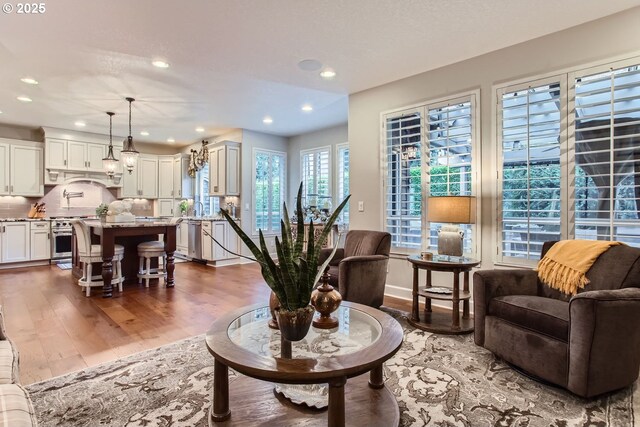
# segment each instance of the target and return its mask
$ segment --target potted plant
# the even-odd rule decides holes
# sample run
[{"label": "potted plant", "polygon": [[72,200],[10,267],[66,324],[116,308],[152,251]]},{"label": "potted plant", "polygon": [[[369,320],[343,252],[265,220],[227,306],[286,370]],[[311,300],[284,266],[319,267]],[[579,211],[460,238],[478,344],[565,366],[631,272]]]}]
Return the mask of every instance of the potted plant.
[{"label": "potted plant", "polygon": [[186,215],[189,208],[189,204],[187,200],[182,200],[179,204],[179,208],[181,212],[182,216],[184,216]]},{"label": "potted plant", "polygon": [[108,211],[108,205],[104,203],[101,203],[95,210],[97,216],[98,216],[101,221],[105,221]]},{"label": "potted plant", "polygon": [[279,300],[279,307],[275,310],[278,326],[284,338],[290,341],[297,341],[304,338],[310,327],[314,311],[310,303],[311,293],[334,254],[326,260],[322,266],[318,265],[320,252],[338,216],[350,198],[348,195],[323,225],[322,233],[314,240],[314,222],[310,221],[307,240],[307,250],[303,252],[304,240],[304,219],[302,205],[302,183],[297,193],[296,206],[297,233],[294,241],[286,203],[283,203],[283,217],[281,221],[281,238],[275,237],[277,260],[272,259],[266,244],[262,230],[259,230],[259,248],[253,241],[238,225],[225,209],[221,209],[221,213],[252,253],[261,267],[262,276]]}]

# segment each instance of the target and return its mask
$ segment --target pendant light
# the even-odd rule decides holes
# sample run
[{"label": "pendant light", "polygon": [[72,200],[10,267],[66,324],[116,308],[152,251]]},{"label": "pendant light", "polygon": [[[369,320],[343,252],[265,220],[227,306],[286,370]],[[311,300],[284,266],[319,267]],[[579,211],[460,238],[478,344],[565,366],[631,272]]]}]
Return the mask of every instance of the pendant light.
[{"label": "pendant light", "polygon": [[109,179],[113,179],[115,172],[118,167],[118,159],[115,158],[113,153],[112,134],[112,118],[115,113],[111,112],[106,112],[109,116],[110,123],[109,134],[110,139],[109,142],[108,153],[106,157],[102,159],[105,172]]},{"label": "pendant light", "polygon": [[139,153],[135,148],[133,142],[131,124],[131,110],[132,102],[136,100],[129,97],[125,99],[129,102],[129,136],[125,139],[124,144],[124,148],[121,152],[121,157],[124,165],[127,169],[130,175],[131,174],[136,164]]}]

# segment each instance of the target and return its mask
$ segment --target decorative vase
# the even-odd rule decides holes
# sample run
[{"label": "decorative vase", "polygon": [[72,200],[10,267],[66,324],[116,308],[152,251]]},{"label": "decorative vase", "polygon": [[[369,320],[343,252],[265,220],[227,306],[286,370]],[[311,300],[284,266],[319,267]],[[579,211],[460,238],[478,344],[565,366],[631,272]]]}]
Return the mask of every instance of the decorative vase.
[{"label": "decorative vase", "polygon": [[275,311],[277,323],[283,338],[291,342],[302,340],[307,334],[311,326],[315,310],[310,304],[308,306],[291,311],[278,307]]},{"label": "decorative vase", "polygon": [[339,307],[342,301],[342,295],[329,284],[329,280],[330,276],[328,272],[329,268],[326,268],[320,280],[321,285],[312,292],[310,304],[320,313],[320,317],[312,321],[313,326],[322,329],[327,329],[336,328],[339,323],[338,319],[332,316],[331,313],[335,312]]},{"label": "decorative vase", "polygon": [[275,310],[280,307],[280,303],[278,298],[276,294],[272,291],[270,295],[269,302],[269,307],[271,318],[268,323],[268,327],[274,329],[279,329],[276,317]]}]

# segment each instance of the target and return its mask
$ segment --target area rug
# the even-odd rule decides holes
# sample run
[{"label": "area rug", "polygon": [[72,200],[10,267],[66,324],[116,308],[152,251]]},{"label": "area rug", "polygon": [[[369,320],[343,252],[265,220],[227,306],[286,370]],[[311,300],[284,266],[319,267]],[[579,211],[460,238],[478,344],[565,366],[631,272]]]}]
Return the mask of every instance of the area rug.
[{"label": "area rug", "polygon": [[[637,386],[592,400],[582,400],[562,390],[539,383],[514,371],[486,350],[475,345],[471,335],[451,336],[433,334],[413,329],[402,316],[395,314],[406,332],[402,349],[384,365],[386,382],[396,396],[401,412],[401,426],[511,426],[515,427],[536,426],[554,427],[601,426],[631,427],[635,425],[634,402],[640,402]],[[213,375],[213,360],[206,348],[203,335],[191,338],[95,367],[28,386],[41,426],[133,426],[158,427],[207,426],[207,412],[210,406]],[[237,377],[233,371],[231,381]]]}]

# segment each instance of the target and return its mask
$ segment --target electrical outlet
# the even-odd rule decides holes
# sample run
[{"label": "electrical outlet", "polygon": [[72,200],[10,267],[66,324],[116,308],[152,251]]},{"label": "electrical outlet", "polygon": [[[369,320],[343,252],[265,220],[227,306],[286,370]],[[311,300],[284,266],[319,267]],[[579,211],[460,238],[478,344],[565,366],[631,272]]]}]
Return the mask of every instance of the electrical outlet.
[{"label": "electrical outlet", "polygon": [[364,203],[363,201],[359,201],[358,204],[358,211],[360,212],[364,212]]}]

